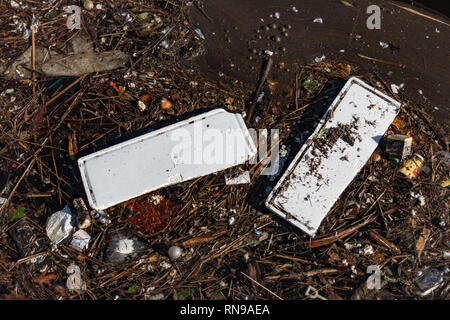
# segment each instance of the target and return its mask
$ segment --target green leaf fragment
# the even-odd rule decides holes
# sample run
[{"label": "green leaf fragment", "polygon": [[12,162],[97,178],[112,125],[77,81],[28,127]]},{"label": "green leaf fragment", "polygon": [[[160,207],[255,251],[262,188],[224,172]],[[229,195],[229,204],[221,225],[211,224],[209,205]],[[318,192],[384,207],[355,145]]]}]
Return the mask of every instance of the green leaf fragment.
[{"label": "green leaf fragment", "polygon": [[136,290],[136,285],[133,285],[129,287],[127,291],[129,294],[130,292],[130,294],[135,292]]},{"label": "green leaf fragment", "polygon": [[190,297],[195,293],[195,288],[188,288],[186,289],[181,291],[177,293],[177,296],[183,300],[185,300]]},{"label": "green leaf fragment", "polygon": [[48,15],[48,19],[51,19],[57,17],[60,13],[59,11],[55,11],[53,12]]},{"label": "green leaf fragment", "polygon": [[314,93],[316,91],[318,84],[317,86],[317,82],[310,80],[305,80],[302,84],[303,88],[309,92],[310,93]]},{"label": "green leaf fragment", "polygon": [[19,207],[13,212],[12,218],[11,216],[11,221],[16,220],[14,219],[19,219],[23,217],[24,217],[25,207],[21,206],[17,206]]},{"label": "green leaf fragment", "polygon": [[328,128],[322,128],[319,132],[319,136],[320,136],[327,133],[328,132]]},{"label": "green leaf fragment", "polygon": [[145,13],[141,13],[137,15],[140,19],[144,20],[148,17],[149,13],[150,12],[143,12]]}]

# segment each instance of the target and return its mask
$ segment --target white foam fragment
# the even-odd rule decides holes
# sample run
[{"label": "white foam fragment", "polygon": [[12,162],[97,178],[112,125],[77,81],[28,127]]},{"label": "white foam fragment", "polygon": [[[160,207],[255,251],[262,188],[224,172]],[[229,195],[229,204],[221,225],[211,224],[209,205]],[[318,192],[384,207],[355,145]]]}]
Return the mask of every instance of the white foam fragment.
[{"label": "white foam fragment", "polygon": [[250,176],[248,171],[245,171],[243,172],[237,176],[233,176],[230,174],[225,174],[225,180],[227,185],[245,184],[250,183]]},{"label": "white foam fragment", "polygon": [[98,210],[103,210],[119,203],[164,187],[227,169],[245,162],[256,154],[256,147],[241,115],[228,112],[222,109],[216,109],[151,132],[80,158],[78,162],[84,187],[91,207]]},{"label": "white foam fragment", "polygon": [[[305,145],[304,144],[269,195],[265,204],[272,211],[313,237],[317,231],[322,221],[337,200],[368,160],[378,145],[382,137],[400,110],[400,103],[365,83],[357,78],[351,77],[325,114]],[[341,125],[354,125],[350,131],[350,135],[353,139],[352,144],[341,139],[337,139],[332,145],[326,146],[327,152],[323,153],[315,146],[317,137]]]},{"label": "white foam fragment", "polygon": [[316,18],[312,21],[315,23],[318,23],[323,24],[323,19],[320,17]]}]

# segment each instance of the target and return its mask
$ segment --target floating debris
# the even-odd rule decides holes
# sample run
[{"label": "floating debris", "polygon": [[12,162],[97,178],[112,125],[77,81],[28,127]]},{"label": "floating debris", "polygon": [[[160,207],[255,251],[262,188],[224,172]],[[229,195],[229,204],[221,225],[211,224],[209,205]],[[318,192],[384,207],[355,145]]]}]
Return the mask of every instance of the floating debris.
[{"label": "floating debris", "polygon": [[422,291],[421,296],[425,296],[431,293],[431,292],[439,287],[443,281],[444,276],[444,272],[441,271],[435,268],[433,268],[423,273],[423,275],[418,278],[415,283],[419,288]]},{"label": "floating debris", "polygon": [[312,21],[315,23],[318,23],[323,24],[323,19],[320,17],[316,18]]},{"label": "floating debris", "polygon": [[324,56],[323,54],[321,57],[317,57],[313,60],[317,63],[323,62],[326,58],[325,54]]},{"label": "floating debris", "polygon": [[148,246],[145,242],[139,239],[135,236],[122,232],[117,232],[112,235],[111,241],[106,251],[106,262],[116,265],[125,262],[129,258],[135,257],[138,253],[146,249]]},{"label": "floating debris", "polygon": [[46,233],[49,238],[53,244],[58,244],[69,236],[72,231],[74,227],[74,218],[68,206],[65,206],[62,210],[55,213],[48,219],[46,226]]},{"label": "floating debris", "polygon": [[[36,60],[36,69],[38,75],[58,77],[63,76],[79,76],[95,72],[100,72],[114,70],[126,66],[129,60],[129,55],[118,50],[109,52],[94,52],[91,44],[80,37],[76,37],[71,40],[73,54],[64,55],[58,54],[47,49],[36,46],[35,50]],[[32,72],[28,71],[32,69],[31,55],[32,47],[29,47],[23,54],[14,61],[8,69],[6,77],[10,79],[31,79]]]},{"label": "floating debris", "polygon": [[162,98],[160,103],[161,109],[167,111],[172,109],[172,104],[168,99],[164,98]]},{"label": "floating debris", "polygon": [[94,5],[92,1],[90,0],[83,0],[83,7],[87,10],[92,10],[94,7]]},{"label": "floating debris", "polygon": [[66,271],[66,273],[70,275],[69,276],[66,282],[66,286],[69,291],[72,291],[81,290],[85,289],[85,285],[82,280],[81,277],[81,272],[80,267],[74,264],[70,264],[72,265],[69,265]]},{"label": "floating debris", "polygon": [[196,28],[195,31],[199,36],[200,38],[204,40],[206,39],[204,35],[200,29],[198,28]]},{"label": "floating debris", "polygon": [[396,135],[387,135],[385,142],[385,148],[384,152],[389,156],[392,156],[403,160],[411,154],[412,150],[412,146],[413,138],[405,135],[394,134]]},{"label": "floating debris", "polygon": [[399,171],[399,172],[410,179],[414,179],[418,177],[424,163],[424,159],[421,155],[417,154],[414,154],[413,158],[407,160],[403,166]]},{"label": "floating debris", "polygon": [[91,219],[88,208],[87,207],[82,198],[77,198],[73,200],[73,204],[76,211],[76,217],[77,227],[80,229],[84,229],[88,228],[91,224]]},{"label": "floating debris", "polygon": [[404,85],[404,83],[402,83],[399,85],[391,84],[391,90],[392,90],[394,94],[398,94],[399,90],[402,89],[403,89]]},{"label": "floating debris", "polygon": [[169,258],[173,261],[178,259],[182,254],[182,249],[180,247],[176,246],[171,246],[168,251]]},{"label": "floating debris", "polygon": [[231,174],[225,174],[225,180],[227,185],[231,185],[244,184],[250,183],[250,176],[248,171],[244,171],[239,174],[240,175],[235,176]]},{"label": "floating debris", "polygon": [[[382,136],[396,116],[400,109],[400,104],[396,101],[366,84],[357,78],[350,78],[339,94],[341,98],[331,105],[314,132],[310,137],[311,144],[305,143],[266,200],[266,206],[271,210],[299,228],[310,236],[314,236],[321,222],[345,188],[364,165],[377,147]],[[375,103],[381,110],[366,107]],[[335,170],[337,162],[340,170]],[[352,110],[351,115],[345,110]],[[328,120],[327,114],[332,115]]]},{"label": "floating debris", "polygon": [[[130,199],[160,188],[229,168],[242,163],[253,157],[256,152],[256,148],[241,115],[229,113],[222,109],[215,110],[184,120],[175,125],[160,129],[119,144],[111,148],[102,150],[79,159],[78,162],[86,193],[91,207],[101,210]],[[188,145],[180,143],[180,139],[189,139],[199,130],[205,131],[213,129],[220,133],[225,140],[232,132],[239,135],[231,144],[224,141],[217,141],[219,148],[226,144],[228,152],[217,154],[221,159],[205,159],[203,155],[203,142],[199,136],[193,138],[201,140]],[[153,155],[146,159],[145,163],[140,159],[147,154]],[[237,147],[238,152],[232,152]],[[159,150],[156,155],[153,150]],[[123,188],[124,184],[128,188]]]},{"label": "floating debris", "polygon": [[145,103],[144,102],[139,100],[138,103],[138,108],[139,108],[141,112],[144,112],[145,111],[147,107]]},{"label": "floating debris", "polygon": [[91,238],[89,234],[86,231],[82,230],[78,230],[78,231],[74,233],[70,246],[75,249],[81,252],[82,251],[88,248],[89,243]]}]

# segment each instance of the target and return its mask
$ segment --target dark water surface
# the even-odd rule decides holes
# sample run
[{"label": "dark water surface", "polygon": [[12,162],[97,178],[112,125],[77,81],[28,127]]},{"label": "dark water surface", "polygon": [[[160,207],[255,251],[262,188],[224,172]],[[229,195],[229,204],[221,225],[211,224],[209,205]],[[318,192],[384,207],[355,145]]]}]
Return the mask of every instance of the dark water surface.
[{"label": "dark water surface", "polygon": [[[202,32],[206,39],[206,54],[199,59],[204,70],[220,72],[236,78],[251,86],[255,86],[260,72],[263,56],[257,53],[267,49],[275,52],[275,65],[284,61],[289,71],[274,68],[271,74],[273,80],[287,85],[291,84],[300,65],[314,62],[315,58],[325,56],[327,61],[336,61],[345,62],[357,67],[361,75],[377,73],[388,84],[404,85],[399,94],[417,104],[448,130],[449,125],[450,93],[450,21],[447,17],[409,6],[407,3],[381,0],[369,1],[347,0],[354,6],[347,6],[340,1],[330,0],[260,0],[256,1],[234,0],[204,0],[203,10],[193,7],[190,12],[190,19]],[[369,30],[366,25],[366,21],[369,16],[366,12],[367,7],[373,3],[381,7],[381,29]],[[357,53],[370,57],[405,65],[405,68],[371,61],[359,57]],[[436,21],[407,11],[394,4],[414,9],[441,21]],[[389,48],[382,48],[380,41],[389,44]],[[317,18],[322,18],[323,23],[312,22]],[[279,12],[279,19],[275,18],[275,12]]]}]

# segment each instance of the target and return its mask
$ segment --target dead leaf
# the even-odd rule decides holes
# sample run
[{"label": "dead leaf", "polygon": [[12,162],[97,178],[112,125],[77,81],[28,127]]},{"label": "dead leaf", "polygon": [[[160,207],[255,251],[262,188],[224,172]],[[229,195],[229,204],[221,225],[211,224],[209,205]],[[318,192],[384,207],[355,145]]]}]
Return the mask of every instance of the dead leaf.
[{"label": "dead leaf", "polygon": [[416,243],[417,258],[420,260],[422,253],[425,247],[430,234],[430,229],[424,228],[423,228],[422,232],[419,238]]},{"label": "dead leaf", "polygon": [[55,280],[59,277],[55,274],[50,274],[46,275],[43,275],[36,277],[33,279],[32,280],[33,283],[37,283],[38,285],[42,286],[45,284],[51,284],[49,283],[53,280]]},{"label": "dead leaf", "polygon": [[77,142],[76,135],[75,133],[68,135],[68,150],[69,156],[73,159],[75,159],[75,157],[78,152]]},{"label": "dead leaf", "polygon": [[257,279],[257,276],[256,267],[255,267],[253,262],[249,262],[248,265],[249,272],[249,276],[254,279]]},{"label": "dead leaf", "polygon": [[328,263],[333,264],[331,265],[339,263],[341,261],[340,257],[337,253],[333,252],[329,252],[331,253],[328,253]]},{"label": "dead leaf", "polygon": [[225,103],[228,105],[233,105],[234,101],[234,98],[229,97],[225,99]]},{"label": "dead leaf", "polygon": [[385,260],[385,255],[383,253],[379,252],[375,252],[372,256],[371,258],[374,263],[378,265],[381,265]]},{"label": "dead leaf", "polygon": [[65,289],[66,288],[62,288],[64,287],[58,285],[54,287],[54,291],[58,296],[67,297],[67,293]]},{"label": "dead leaf", "polygon": [[8,294],[0,295],[0,300],[30,300],[26,296],[20,293],[18,294],[13,293],[15,292],[11,292]]},{"label": "dead leaf", "polygon": [[417,225],[417,222],[415,218],[411,217],[408,218],[408,219],[411,224],[412,228],[415,229],[416,229]]},{"label": "dead leaf", "polygon": [[151,98],[153,97],[149,94],[145,94],[141,96],[140,100],[146,104],[147,105],[151,103]]}]

